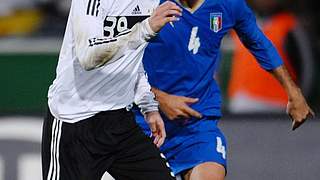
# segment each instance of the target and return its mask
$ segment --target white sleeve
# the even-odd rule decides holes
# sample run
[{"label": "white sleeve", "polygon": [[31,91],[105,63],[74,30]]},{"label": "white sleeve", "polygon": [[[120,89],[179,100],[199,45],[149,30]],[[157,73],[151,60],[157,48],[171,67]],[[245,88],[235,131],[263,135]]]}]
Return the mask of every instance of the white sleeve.
[{"label": "white sleeve", "polygon": [[150,112],[158,111],[159,110],[158,108],[159,104],[155,99],[155,95],[152,93],[150,84],[148,82],[142,63],[141,63],[139,67],[138,78],[135,89],[135,96],[134,101],[136,105],[140,108],[142,114],[144,114]]},{"label": "white sleeve", "polygon": [[[156,35],[152,30],[149,24],[149,19],[147,19],[142,22],[135,25],[130,29],[123,31],[115,37],[109,37],[111,38],[104,37],[104,18],[106,17],[109,10],[104,7],[103,2],[100,6],[100,0],[81,0],[79,1],[75,1],[72,4],[72,11],[71,16],[74,37],[75,43],[75,49],[76,55],[84,69],[89,70],[102,66],[109,61],[114,58],[123,56],[125,52],[125,49],[136,49],[142,44]],[[98,13],[105,13],[104,15]],[[98,2],[96,3],[93,5],[94,2]]]}]

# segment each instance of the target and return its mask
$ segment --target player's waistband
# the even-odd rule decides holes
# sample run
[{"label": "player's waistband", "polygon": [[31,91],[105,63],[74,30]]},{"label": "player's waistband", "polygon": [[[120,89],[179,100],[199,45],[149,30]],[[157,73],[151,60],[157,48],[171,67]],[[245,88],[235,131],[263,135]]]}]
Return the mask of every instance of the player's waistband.
[{"label": "player's waistband", "polygon": [[110,114],[125,113],[131,112],[132,113],[133,104],[130,104],[128,105],[124,108],[113,110],[108,110],[99,112],[97,115],[99,114],[104,115]]},{"label": "player's waistband", "polygon": [[96,114],[97,115],[107,115],[111,114],[126,113],[132,113],[131,109],[125,108],[120,108],[122,109],[112,110],[102,111]]}]

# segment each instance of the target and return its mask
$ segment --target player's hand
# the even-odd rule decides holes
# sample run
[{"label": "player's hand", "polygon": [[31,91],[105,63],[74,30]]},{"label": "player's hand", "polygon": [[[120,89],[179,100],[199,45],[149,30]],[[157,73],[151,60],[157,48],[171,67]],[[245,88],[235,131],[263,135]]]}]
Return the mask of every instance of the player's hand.
[{"label": "player's hand", "polygon": [[171,95],[157,89],[153,89],[153,91],[156,95],[157,99],[159,102],[161,111],[171,120],[184,119],[190,119],[191,117],[202,118],[202,115],[198,112],[190,107],[188,106],[197,102],[198,102],[198,99],[194,98],[190,98],[182,96]]},{"label": "player's hand", "polygon": [[308,118],[311,118],[315,116],[315,114],[309,106],[306,101],[300,90],[299,90],[294,97],[289,98],[289,101],[287,107],[287,112],[293,122],[292,125],[292,130],[294,130],[301,126]]},{"label": "player's hand", "polygon": [[149,20],[149,22],[151,29],[155,32],[159,32],[163,26],[167,23],[171,22],[178,21],[180,16],[182,16],[182,10],[178,5],[173,2],[169,1],[167,1],[158,7],[157,7],[151,16]]},{"label": "player's hand", "polygon": [[146,121],[148,124],[152,133],[152,135],[154,138],[154,144],[158,147],[159,147],[164,143],[166,136],[165,128],[164,123],[159,113],[160,112],[149,112],[145,114],[145,117]]}]

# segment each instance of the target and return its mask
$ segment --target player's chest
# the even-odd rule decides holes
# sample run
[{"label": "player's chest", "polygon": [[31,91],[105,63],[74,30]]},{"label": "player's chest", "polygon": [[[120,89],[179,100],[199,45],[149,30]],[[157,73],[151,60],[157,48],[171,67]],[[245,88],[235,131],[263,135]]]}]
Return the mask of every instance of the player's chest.
[{"label": "player's chest", "polygon": [[[216,53],[219,49],[222,39],[225,35],[232,27],[232,22],[229,14],[221,4],[217,3],[209,6],[205,6],[201,7],[195,12],[190,12],[186,10],[183,11],[183,15],[180,19],[180,21],[166,25],[164,29],[161,32],[161,39],[167,42],[166,45],[175,48],[179,49],[184,48],[192,54],[196,55],[202,53],[208,55],[212,55],[212,53]],[[175,39],[175,41],[171,40]]]},{"label": "player's chest", "polygon": [[123,31],[124,31],[133,27],[136,23],[141,22],[150,16],[154,9],[158,6],[159,2],[159,0],[117,0],[109,4],[108,7],[109,11],[105,13],[104,20],[104,36],[109,37],[114,37],[116,36]]},{"label": "player's chest", "polygon": [[146,15],[150,15],[155,8],[159,5],[159,0],[112,0],[112,3],[108,4],[107,5],[109,10],[107,13],[108,15],[113,16],[133,16]]}]

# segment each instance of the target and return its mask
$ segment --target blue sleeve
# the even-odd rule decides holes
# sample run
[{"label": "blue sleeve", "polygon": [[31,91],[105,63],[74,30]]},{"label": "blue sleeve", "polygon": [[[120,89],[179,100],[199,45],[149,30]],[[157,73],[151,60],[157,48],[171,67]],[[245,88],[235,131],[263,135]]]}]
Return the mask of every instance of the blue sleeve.
[{"label": "blue sleeve", "polygon": [[234,28],[242,42],[245,46],[255,57],[262,68],[269,71],[275,69],[283,64],[283,62],[279,54],[272,43],[270,41],[259,28],[256,22],[256,19],[254,14],[248,6],[244,0],[234,0],[233,9],[234,22],[235,24]]}]

